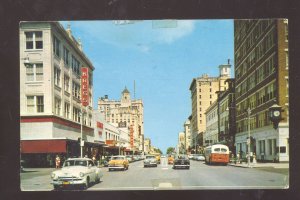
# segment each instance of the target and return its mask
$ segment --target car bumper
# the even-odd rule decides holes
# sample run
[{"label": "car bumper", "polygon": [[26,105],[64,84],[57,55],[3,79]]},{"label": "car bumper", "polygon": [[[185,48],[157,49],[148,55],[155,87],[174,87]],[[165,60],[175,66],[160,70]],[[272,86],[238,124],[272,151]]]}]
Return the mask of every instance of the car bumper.
[{"label": "car bumper", "polygon": [[144,166],[157,166],[157,163],[153,162],[149,162],[151,163],[144,163]]},{"label": "car bumper", "polygon": [[63,186],[61,187],[65,186],[80,185],[81,185],[85,184],[85,180],[83,179],[79,179],[81,180],[63,180],[65,181],[57,180],[53,180],[51,183],[52,185],[57,186]]},{"label": "car bumper", "polygon": [[189,168],[190,166],[191,165],[181,164],[177,164],[172,166],[175,168]]},{"label": "car bumper", "polygon": [[126,167],[122,165],[123,166],[108,166],[109,169],[124,169]]}]

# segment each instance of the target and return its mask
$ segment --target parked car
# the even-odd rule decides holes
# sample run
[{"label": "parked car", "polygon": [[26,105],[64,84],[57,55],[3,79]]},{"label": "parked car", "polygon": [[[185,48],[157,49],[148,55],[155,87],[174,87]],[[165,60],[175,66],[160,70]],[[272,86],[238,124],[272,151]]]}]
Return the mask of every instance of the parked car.
[{"label": "parked car", "polygon": [[104,167],[108,167],[109,161],[111,160],[111,156],[107,156],[104,160],[103,163]]},{"label": "parked car", "polygon": [[146,155],[146,157],[144,161],[144,167],[154,166],[157,167],[157,160],[155,155]]},{"label": "parked car", "polygon": [[203,154],[198,154],[194,156],[194,159],[197,161],[205,161],[205,158]]},{"label": "parked car", "polygon": [[65,161],[61,169],[55,171],[51,173],[51,177],[53,186],[55,190],[72,186],[81,186],[85,189],[89,187],[91,182],[98,183],[100,182],[100,178],[104,175],[103,174],[100,168],[96,166],[92,160],[93,159],[85,158],[70,158]]},{"label": "parked car", "polygon": [[134,161],[132,156],[130,155],[126,155],[126,158],[129,162],[130,163]]},{"label": "parked car", "polygon": [[190,160],[193,159],[195,154],[189,154],[188,157]]},{"label": "parked car", "polygon": [[178,155],[175,159],[173,165],[173,169],[182,168],[189,169],[190,167],[190,162],[187,156],[188,155]]},{"label": "parked car", "polygon": [[119,155],[117,156],[112,156],[111,160],[109,162],[108,168],[110,172],[113,169],[117,169],[126,170],[124,169],[128,170],[129,166],[129,162],[126,157],[126,156]]}]

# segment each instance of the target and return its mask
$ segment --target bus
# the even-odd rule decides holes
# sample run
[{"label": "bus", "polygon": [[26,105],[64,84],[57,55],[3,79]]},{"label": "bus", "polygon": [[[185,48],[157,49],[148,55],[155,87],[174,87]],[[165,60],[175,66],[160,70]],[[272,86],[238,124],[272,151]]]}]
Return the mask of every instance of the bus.
[{"label": "bus", "polygon": [[216,144],[209,146],[204,149],[205,159],[205,163],[211,164],[214,163],[218,163],[222,164],[227,165],[229,161],[229,150],[228,146],[221,144]]}]

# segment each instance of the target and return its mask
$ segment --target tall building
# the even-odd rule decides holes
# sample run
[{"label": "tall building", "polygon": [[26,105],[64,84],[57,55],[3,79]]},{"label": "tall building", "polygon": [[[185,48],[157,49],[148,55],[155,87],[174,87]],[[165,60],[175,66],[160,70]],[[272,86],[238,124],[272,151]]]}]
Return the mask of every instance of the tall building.
[{"label": "tall building", "polygon": [[191,120],[187,119],[184,124],[183,127],[184,125],[185,140],[185,151],[186,153],[190,151],[191,147],[191,136],[190,125],[190,121]]},{"label": "tall building", "polygon": [[[57,22],[21,22],[19,35],[20,41],[20,112],[21,118],[20,120],[21,156],[28,166],[49,166],[57,154],[63,157],[80,156],[80,148],[78,140],[81,136],[81,108],[83,111],[83,138],[85,141],[84,154],[90,154],[92,148],[97,148],[100,144],[94,141],[93,114],[92,110],[93,102],[93,73],[94,67],[83,51],[81,43],[74,38],[71,33],[70,27],[66,30]],[[89,70],[89,85],[87,93],[89,100],[89,106],[83,107],[81,103],[81,93],[80,80],[82,67],[87,67]]]},{"label": "tall building", "polygon": [[[258,160],[270,160],[289,161],[289,112],[288,73],[289,66],[288,59],[288,21],[283,19],[270,19],[268,20],[236,20],[234,23],[234,36],[235,74],[236,82],[235,86],[236,98],[236,123],[237,129],[236,138],[236,152],[241,151],[244,157],[247,151],[248,123],[250,123],[251,145],[250,151],[256,153]],[[277,104],[282,107],[282,118],[277,129],[274,129],[269,117],[269,109],[273,104]],[[249,115],[247,110],[250,111]]]},{"label": "tall building", "polygon": [[227,64],[219,66],[219,73],[220,73],[219,77],[210,77],[206,74],[202,75],[202,77],[194,78],[191,83],[189,90],[191,91],[192,109],[191,129],[192,131],[191,135],[193,143],[193,147],[195,148],[195,144],[202,146],[204,145],[204,141],[203,134],[206,128],[206,119],[205,114],[206,110],[217,98],[216,92],[225,90],[227,86],[225,82],[230,76],[230,70],[231,66],[229,62]]},{"label": "tall building", "polygon": [[140,152],[144,152],[144,130],[143,107],[143,101],[140,99],[131,99],[130,93],[126,87],[121,94],[121,98],[119,101],[115,100],[109,100],[107,95],[106,95],[98,100],[98,109],[104,113],[104,117],[107,122],[112,124],[117,127],[122,128],[128,128],[130,135],[130,150],[134,153]]},{"label": "tall building", "polygon": [[144,141],[144,150],[145,154],[149,154],[151,149],[151,139],[149,138],[145,138]]}]

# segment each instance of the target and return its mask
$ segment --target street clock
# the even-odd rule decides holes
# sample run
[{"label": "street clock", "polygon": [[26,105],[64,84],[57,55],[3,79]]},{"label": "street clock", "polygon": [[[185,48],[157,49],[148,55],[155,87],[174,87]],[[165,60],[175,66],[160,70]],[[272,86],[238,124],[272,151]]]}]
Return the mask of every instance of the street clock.
[{"label": "street clock", "polygon": [[270,121],[274,122],[273,123],[274,129],[277,129],[278,127],[279,122],[282,120],[281,114],[282,110],[282,107],[276,104],[275,104],[269,108],[269,113]]}]

